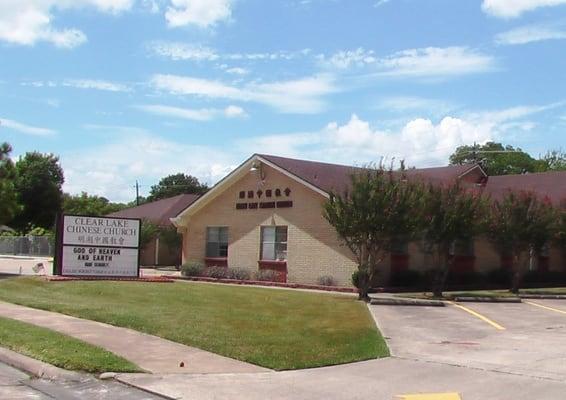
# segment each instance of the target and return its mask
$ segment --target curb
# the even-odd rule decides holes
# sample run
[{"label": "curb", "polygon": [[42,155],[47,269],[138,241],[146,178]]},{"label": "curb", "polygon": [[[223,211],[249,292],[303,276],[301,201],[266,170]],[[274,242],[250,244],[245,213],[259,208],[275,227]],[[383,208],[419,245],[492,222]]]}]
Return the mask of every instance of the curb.
[{"label": "curb", "polygon": [[562,300],[566,300],[566,295],[555,295],[547,294],[549,295],[541,294],[519,294],[518,297],[522,299],[541,299]]},{"label": "curb", "polygon": [[21,370],[37,377],[52,380],[81,381],[85,379],[86,375],[78,372],[70,371],[65,370],[52,365],[13,351],[3,347],[0,347],[0,361],[17,369]]},{"label": "curb", "polygon": [[429,306],[444,307],[445,305],[444,301],[434,300],[413,299],[407,298],[401,298],[379,297],[373,297],[370,302],[371,305],[382,305],[405,306]]},{"label": "curb", "polygon": [[517,297],[500,297],[496,298],[492,297],[454,297],[451,301],[460,302],[466,302],[489,303],[522,303],[521,298]]},{"label": "curb", "polygon": [[[161,397],[167,400],[178,400],[178,398],[176,397],[172,397],[164,394],[157,391],[151,390],[139,385],[137,385],[122,379],[120,375],[122,374],[117,374],[114,378],[115,381],[120,382],[120,383],[125,385],[139,390],[156,396]],[[152,374],[147,374],[150,375]]]}]

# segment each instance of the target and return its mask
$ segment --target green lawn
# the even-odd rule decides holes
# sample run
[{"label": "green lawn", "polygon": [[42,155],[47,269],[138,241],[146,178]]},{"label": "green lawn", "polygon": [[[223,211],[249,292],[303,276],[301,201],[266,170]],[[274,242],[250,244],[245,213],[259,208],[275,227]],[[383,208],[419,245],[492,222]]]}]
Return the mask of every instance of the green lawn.
[{"label": "green lawn", "polygon": [[65,369],[83,371],[95,373],[108,371],[117,372],[141,372],[140,368],[126,360],[108,351],[54,331],[11,319],[0,317],[0,346]]},{"label": "green lawn", "polygon": [[349,296],[296,291],[197,283],[79,282],[49,282],[36,278],[25,277],[0,280],[0,300],[57,312],[134,329],[237,359],[278,370],[316,367],[389,356],[388,349],[365,304]]}]

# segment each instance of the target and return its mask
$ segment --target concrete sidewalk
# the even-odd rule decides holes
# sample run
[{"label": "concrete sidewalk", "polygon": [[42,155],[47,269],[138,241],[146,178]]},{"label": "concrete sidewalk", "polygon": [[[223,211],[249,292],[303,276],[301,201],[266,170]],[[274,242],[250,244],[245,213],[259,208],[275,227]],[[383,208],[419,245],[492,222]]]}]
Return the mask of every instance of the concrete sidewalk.
[{"label": "concrete sidewalk", "polygon": [[422,399],[448,399],[440,394],[452,393],[464,400],[552,400],[564,399],[566,391],[566,382],[559,380],[550,380],[422,361],[393,358],[388,358],[322,368],[255,374],[225,374],[184,376],[174,375],[118,374],[118,380],[125,383],[179,400],[290,400],[362,400],[366,399],[385,400],[400,400],[411,394],[429,394]]},{"label": "concrete sidewalk", "polygon": [[[134,363],[148,372],[163,374],[178,373],[193,374],[228,373],[243,373],[266,372],[270,370],[255,365],[235,360],[195,348],[176,343],[171,341],[125,328],[121,328],[102,323],[68,316],[56,313],[29,308],[8,303],[0,302],[0,316],[14,319],[50,329],[76,338],[86,342],[106,349]],[[185,367],[179,367],[182,361]]]}]

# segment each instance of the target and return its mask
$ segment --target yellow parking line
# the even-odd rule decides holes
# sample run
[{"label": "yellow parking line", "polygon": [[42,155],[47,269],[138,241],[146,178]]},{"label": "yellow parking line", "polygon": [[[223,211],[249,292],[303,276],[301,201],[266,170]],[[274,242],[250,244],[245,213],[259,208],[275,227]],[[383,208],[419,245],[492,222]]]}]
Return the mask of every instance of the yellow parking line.
[{"label": "yellow parking line", "polygon": [[525,301],[523,302],[537,307],[538,307],[552,311],[559,313],[566,314],[566,311],[550,307],[546,306],[536,303],[529,301]]},{"label": "yellow parking line", "polygon": [[480,314],[475,311],[454,302],[448,301],[448,303],[453,305],[458,308],[459,308],[480,319],[489,324],[495,328],[499,330],[503,330],[507,329],[492,320]]}]

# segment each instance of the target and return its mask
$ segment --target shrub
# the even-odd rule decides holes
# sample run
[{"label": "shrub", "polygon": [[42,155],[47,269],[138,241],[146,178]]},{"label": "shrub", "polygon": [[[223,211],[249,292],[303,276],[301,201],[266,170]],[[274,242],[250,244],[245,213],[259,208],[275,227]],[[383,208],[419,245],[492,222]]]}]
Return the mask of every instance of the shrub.
[{"label": "shrub", "polygon": [[494,284],[503,286],[507,286],[510,284],[512,277],[512,271],[507,268],[500,268],[502,267],[490,270],[487,274],[487,278],[488,282]]},{"label": "shrub", "polygon": [[556,271],[545,271],[535,270],[526,272],[523,278],[524,283],[535,284],[563,283],[566,281],[566,275],[564,272]]},{"label": "shrub", "polygon": [[239,280],[250,280],[251,278],[251,274],[249,270],[248,269],[240,268],[229,268],[228,270],[228,274],[230,279]]},{"label": "shrub", "polygon": [[448,278],[448,284],[457,285],[475,285],[482,284],[486,282],[486,276],[479,272],[469,271],[471,272],[450,272]]},{"label": "shrub", "polygon": [[397,271],[393,272],[390,278],[390,285],[394,287],[411,287],[422,286],[425,284],[425,280],[424,276],[421,272],[409,269],[405,270]]},{"label": "shrub", "polygon": [[336,286],[336,282],[334,278],[332,276],[328,275],[323,275],[318,278],[317,283],[320,286]]},{"label": "shrub", "polygon": [[255,279],[259,281],[265,281],[276,282],[281,280],[281,273],[277,271],[271,270],[259,270],[255,275]]},{"label": "shrub", "polygon": [[223,267],[213,266],[214,267],[210,267],[205,270],[205,276],[212,278],[219,279],[228,279],[230,275],[227,267]]},{"label": "shrub", "polygon": [[181,266],[181,274],[184,276],[193,277],[198,276],[202,276],[204,269],[203,265],[198,263],[191,262],[187,263],[186,263]]}]

